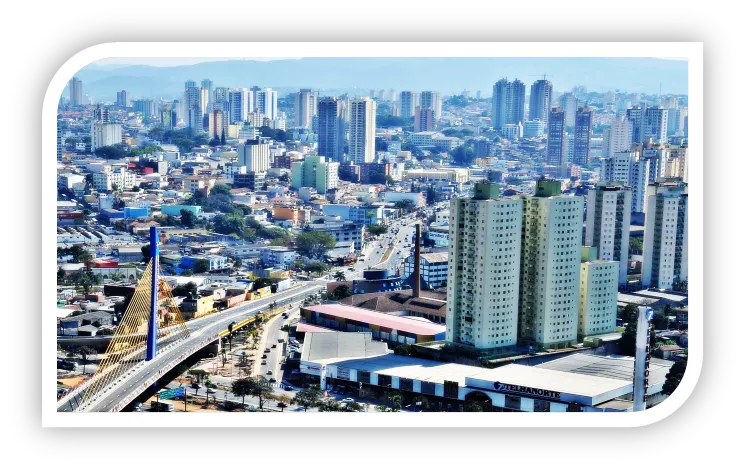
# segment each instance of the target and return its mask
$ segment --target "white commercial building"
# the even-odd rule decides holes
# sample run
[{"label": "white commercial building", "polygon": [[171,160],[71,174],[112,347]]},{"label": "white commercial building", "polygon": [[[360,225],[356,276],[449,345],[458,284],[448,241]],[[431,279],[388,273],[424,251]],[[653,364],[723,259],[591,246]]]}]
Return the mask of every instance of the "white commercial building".
[{"label": "white commercial building", "polygon": [[564,347],[576,342],[578,326],[578,306],[584,202],[583,197],[561,195],[561,182],[553,180],[538,180],[535,196],[524,196],[523,215],[523,242],[521,258],[522,265],[520,284],[521,319],[520,334],[522,340],[545,347]]},{"label": "white commercial building", "polygon": [[613,157],[605,159],[601,159],[600,182],[615,182],[631,186],[632,192],[631,209],[632,213],[643,213],[645,209],[645,201],[650,168],[650,162],[646,159],[640,158],[638,153],[634,152],[616,152]]},{"label": "white commercial building", "polygon": [[626,284],[629,253],[629,233],[630,227],[632,191],[630,187],[622,185],[607,183],[601,183],[596,188],[588,190],[587,203],[587,211],[585,227],[585,245],[596,247],[598,251],[598,259],[607,261],[614,260],[619,262],[619,273],[618,278],[619,284]]},{"label": "white commercial building", "polygon": [[663,289],[671,289],[676,282],[687,281],[688,259],[687,251],[688,247],[687,241],[688,231],[687,221],[688,213],[688,195],[687,184],[676,178],[657,181],[654,185],[649,185],[649,194],[647,200],[643,248],[642,281],[642,286]]},{"label": "white commercial building", "polygon": [[632,123],[624,118],[624,119],[613,122],[610,127],[605,129],[603,133],[603,138],[602,157],[609,158],[619,152],[626,152],[631,150],[632,144],[633,128]]},{"label": "white commercial building", "polygon": [[126,171],[122,168],[115,168],[113,171],[92,173],[92,183],[95,189],[100,192],[109,191],[113,190],[115,185],[117,189],[124,190],[131,189],[135,183],[135,174]]},{"label": "white commercial building", "polygon": [[237,147],[237,151],[239,156],[238,161],[239,166],[245,166],[248,172],[266,172],[270,166],[269,143],[262,143],[258,140],[254,140],[252,141],[246,141],[246,143]]},{"label": "white commercial building", "polygon": [[450,203],[450,238],[447,286],[447,298],[446,335],[447,341],[483,349],[514,346],[518,340],[520,260],[521,254],[522,203],[519,197],[498,199],[499,185],[478,184],[474,188],[474,198],[453,198]]},{"label": "white commercial building", "polygon": [[361,98],[352,100],[351,105],[349,128],[349,160],[355,164],[369,163],[374,161],[375,157],[376,104],[375,101],[368,97]]},{"label": "white commercial building", "polygon": [[506,124],[502,126],[501,131],[502,137],[511,140],[516,140],[523,137],[523,127],[521,122],[517,124]]},{"label": "white commercial building", "polygon": [[615,332],[616,326],[618,287],[618,261],[590,260],[581,263],[580,278],[580,287],[578,333],[579,337],[583,338],[587,336],[605,334]]},{"label": "white commercial building", "polygon": [[57,187],[60,189],[71,190],[75,184],[83,183],[85,181],[85,177],[83,175],[71,173],[62,173],[57,175]]},{"label": "white commercial building", "polygon": [[[420,255],[420,274],[425,283],[425,288],[438,288],[443,286],[447,280],[448,276],[448,252],[440,253],[426,253]],[[404,262],[404,278],[411,276],[414,271],[414,255],[409,255]]]},{"label": "white commercial building", "polygon": [[92,122],[91,127],[91,151],[95,152],[95,150],[101,147],[114,145],[122,143],[121,123]]}]

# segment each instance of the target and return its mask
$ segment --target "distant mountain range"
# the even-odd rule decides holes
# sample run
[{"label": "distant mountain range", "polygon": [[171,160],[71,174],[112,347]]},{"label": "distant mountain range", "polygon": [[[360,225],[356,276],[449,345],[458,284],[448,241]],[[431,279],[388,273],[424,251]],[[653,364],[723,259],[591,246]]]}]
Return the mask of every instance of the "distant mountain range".
[{"label": "distant mountain range", "polygon": [[126,89],[135,97],[174,99],[182,96],[185,80],[211,79],[215,86],[240,87],[258,86],[275,88],[282,94],[295,91],[300,88],[320,89],[321,94],[339,94],[347,92],[353,95],[368,95],[370,90],[436,90],[448,96],[468,89],[474,95],[479,89],[484,97],[490,96],[493,83],[503,77],[520,79],[528,87],[545,73],[556,91],[570,90],[575,85],[585,85],[589,91],[619,90],[625,92],[656,94],[662,89],[663,93],[686,94],[688,87],[687,61],[646,58],[571,58],[308,58],[267,61],[235,60],[199,63],[192,65],[161,67],[138,65],[113,66],[91,64],[76,74],[83,82],[83,92],[97,101],[115,101],[117,91]]}]

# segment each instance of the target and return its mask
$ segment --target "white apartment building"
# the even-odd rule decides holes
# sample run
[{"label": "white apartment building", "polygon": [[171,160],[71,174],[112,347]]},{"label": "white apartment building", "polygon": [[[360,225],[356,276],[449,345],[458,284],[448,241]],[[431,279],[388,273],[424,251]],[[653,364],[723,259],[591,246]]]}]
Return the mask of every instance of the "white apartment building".
[{"label": "white apartment building", "polygon": [[629,231],[630,227],[632,191],[630,187],[617,184],[601,183],[594,189],[589,189],[587,197],[587,207],[584,244],[588,246],[596,247],[598,259],[608,261],[618,261],[619,272],[618,277],[619,284],[626,284],[629,254]]},{"label": "white apartment building", "polygon": [[122,142],[121,124],[117,123],[93,122],[91,125],[91,151],[95,152],[95,150],[101,147],[114,145]]},{"label": "white apartment building", "polygon": [[130,190],[135,184],[135,174],[126,171],[122,168],[116,168],[111,171],[93,173],[92,176],[93,181],[92,182],[93,186],[98,192],[113,191],[114,185],[121,190]]},{"label": "white apartment building", "polygon": [[619,152],[625,152],[631,150],[632,145],[633,129],[632,123],[624,118],[624,119],[613,122],[610,128],[604,129],[603,138],[602,157],[609,158]]},{"label": "white apartment building", "polygon": [[511,140],[516,140],[523,137],[523,127],[521,122],[517,124],[506,124],[502,126],[501,131],[502,137]]},{"label": "white apartment building", "polygon": [[581,251],[584,203],[583,196],[561,196],[561,182],[554,180],[539,180],[536,184],[536,195],[523,197],[523,243],[521,257],[520,300],[520,339],[529,344],[536,344],[542,347],[561,347],[569,345],[577,341]]},{"label": "white apartment building", "polygon": [[453,198],[450,203],[450,237],[447,288],[446,340],[450,342],[484,349],[513,346],[518,343],[519,287],[521,251],[520,247],[522,220],[522,201],[517,197],[498,199],[498,185],[476,184],[474,198]]},{"label": "white apartment building", "polygon": [[351,107],[349,127],[349,160],[355,164],[369,163],[374,161],[375,157],[376,104],[376,102],[368,97],[362,97],[351,101]]},{"label": "white apartment building", "polygon": [[57,187],[60,189],[71,190],[75,184],[83,183],[85,181],[85,177],[83,175],[71,173],[62,173],[57,175]]},{"label": "white apartment building", "polygon": [[676,281],[687,281],[688,259],[688,246],[687,241],[688,231],[687,220],[688,216],[687,191],[687,184],[678,178],[662,179],[649,187],[649,194],[647,199],[643,251],[642,276],[642,286],[663,289],[671,289]]},{"label": "white apartment building", "polygon": [[580,286],[578,332],[580,339],[589,336],[610,333],[615,331],[616,325],[618,290],[618,261],[590,260],[581,264],[580,277]]},{"label": "white apartment building", "polygon": [[232,184],[234,180],[234,176],[237,174],[246,174],[247,170],[246,166],[244,166],[237,164],[227,164],[224,168],[225,177],[228,181],[228,182]]},{"label": "white apartment building", "polygon": [[295,96],[295,123],[296,127],[304,128],[308,129],[311,128],[313,118],[317,113],[317,106],[318,94],[310,89],[301,89]]},{"label": "white apartment building", "polygon": [[650,164],[649,160],[640,158],[638,153],[634,152],[616,152],[613,157],[605,159],[601,159],[600,182],[616,182],[628,185],[632,188],[631,213],[643,213],[645,209],[645,201],[647,189],[647,185],[649,178]]},{"label": "white apartment building", "polygon": [[258,140],[251,141],[246,141],[246,143],[237,147],[238,161],[239,166],[245,166],[248,172],[266,172],[270,166],[270,152],[268,143],[262,143]]},{"label": "white apartment building", "polygon": [[435,213],[435,221],[438,223],[449,223],[450,214],[449,210],[442,210]]}]

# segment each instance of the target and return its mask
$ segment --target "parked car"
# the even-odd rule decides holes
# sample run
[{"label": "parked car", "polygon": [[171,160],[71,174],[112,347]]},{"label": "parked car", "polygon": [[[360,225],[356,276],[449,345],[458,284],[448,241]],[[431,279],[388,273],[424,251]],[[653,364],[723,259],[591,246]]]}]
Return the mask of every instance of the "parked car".
[{"label": "parked car", "polygon": [[294,390],[294,387],[289,385],[285,385],[284,388],[285,390],[292,391]]},{"label": "parked car", "polygon": [[270,353],[271,352],[270,348],[265,348],[264,352],[266,353]]},{"label": "parked car", "polygon": [[277,346],[277,344],[272,344],[271,348],[276,348]]},{"label": "parked car", "polygon": [[268,364],[267,363],[267,362],[266,360],[262,360],[261,364],[264,365]]},{"label": "parked car", "polygon": [[[274,377],[270,377],[272,378],[269,378],[269,382],[272,383],[276,383],[276,379]],[[268,374],[271,374],[271,372],[268,372]]]},{"label": "parked car", "polygon": [[268,370],[266,374],[268,375],[272,375],[273,374],[271,370]]},{"label": "parked car", "polygon": [[342,400],[343,403],[353,403],[355,402],[353,398],[349,397]]},{"label": "parked car", "polygon": [[266,359],[267,357],[267,355],[265,354],[264,355],[263,354],[261,358],[263,359]]}]

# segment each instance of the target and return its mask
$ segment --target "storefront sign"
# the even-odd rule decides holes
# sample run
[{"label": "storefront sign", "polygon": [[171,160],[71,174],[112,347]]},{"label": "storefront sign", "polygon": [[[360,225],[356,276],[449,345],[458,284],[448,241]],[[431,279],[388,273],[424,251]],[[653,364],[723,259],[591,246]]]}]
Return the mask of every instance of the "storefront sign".
[{"label": "storefront sign", "polygon": [[533,396],[539,396],[547,398],[560,399],[562,393],[544,389],[515,385],[498,382],[494,382],[494,389],[500,392],[505,392],[525,394]]}]

